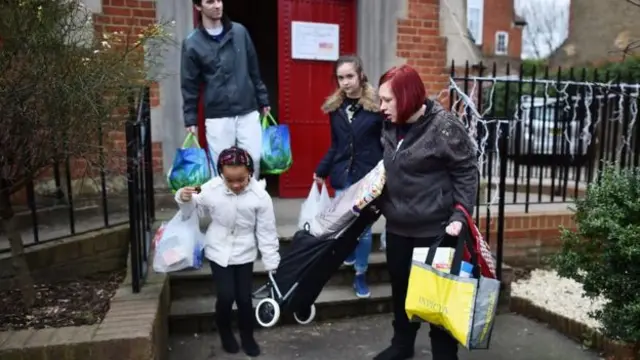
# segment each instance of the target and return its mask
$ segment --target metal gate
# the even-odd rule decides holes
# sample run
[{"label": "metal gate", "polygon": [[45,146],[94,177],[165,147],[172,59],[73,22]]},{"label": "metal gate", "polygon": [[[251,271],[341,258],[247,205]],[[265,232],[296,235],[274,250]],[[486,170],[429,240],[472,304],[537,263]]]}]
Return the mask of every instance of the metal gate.
[{"label": "metal gate", "polygon": [[129,118],[126,124],[126,145],[127,167],[129,214],[129,228],[132,287],[134,293],[138,293],[147,275],[152,235],[152,227],[155,220],[155,207],[154,198],[153,175],[152,144],[150,118],[150,97],[149,88],[143,88],[139,94],[137,103],[134,94],[129,95]]}]

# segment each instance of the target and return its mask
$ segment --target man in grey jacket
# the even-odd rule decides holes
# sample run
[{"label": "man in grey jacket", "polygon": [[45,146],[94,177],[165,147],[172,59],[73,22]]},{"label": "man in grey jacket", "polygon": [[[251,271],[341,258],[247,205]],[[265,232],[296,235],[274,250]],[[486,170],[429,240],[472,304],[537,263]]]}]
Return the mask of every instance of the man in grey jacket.
[{"label": "man in grey jacket", "polygon": [[194,7],[200,12],[200,25],[182,42],[181,82],[183,101],[184,122],[187,130],[193,133],[197,132],[197,117],[200,94],[203,89],[205,124],[205,132],[212,163],[216,165],[219,154],[222,150],[236,145],[247,150],[256,163],[254,177],[259,177],[261,142],[260,110],[264,115],[270,111],[267,89],[261,79],[257,55],[252,41],[246,28],[241,24],[230,21],[223,11],[223,0],[193,0]]}]

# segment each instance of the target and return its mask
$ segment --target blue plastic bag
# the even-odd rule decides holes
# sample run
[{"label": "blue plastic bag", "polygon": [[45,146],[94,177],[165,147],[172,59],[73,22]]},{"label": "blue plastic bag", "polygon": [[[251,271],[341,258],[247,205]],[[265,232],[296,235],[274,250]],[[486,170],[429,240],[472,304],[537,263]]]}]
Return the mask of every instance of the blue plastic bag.
[{"label": "blue plastic bag", "polygon": [[[167,181],[171,190],[174,193],[181,188],[188,186],[200,186],[208,181],[211,177],[211,169],[206,151],[199,146],[197,139],[194,134],[190,133],[186,136],[181,149],[177,149],[173,164],[167,175]],[[191,145],[195,145],[195,147],[188,147]]]},{"label": "blue plastic bag", "polygon": [[281,174],[289,170],[293,162],[291,149],[289,129],[287,125],[277,124],[271,113],[267,113],[262,119],[262,130],[261,169],[261,174],[277,175]]}]

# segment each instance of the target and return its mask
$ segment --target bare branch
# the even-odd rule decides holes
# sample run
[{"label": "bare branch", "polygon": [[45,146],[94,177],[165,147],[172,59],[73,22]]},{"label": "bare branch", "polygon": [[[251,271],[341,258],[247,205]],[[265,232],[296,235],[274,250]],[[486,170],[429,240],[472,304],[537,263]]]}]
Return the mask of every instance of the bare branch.
[{"label": "bare branch", "polygon": [[123,131],[126,111],[126,92],[133,88],[148,85],[162,75],[149,76],[148,65],[157,63],[171,41],[162,24],[157,24],[124,33],[102,33],[92,24],[92,16],[78,0],[7,0],[3,6],[3,15],[0,19],[0,33],[2,37],[0,44],[0,108],[0,144],[0,179],[14,190],[55,163],[62,163],[68,159],[82,160],[87,169],[112,169],[112,164],[121,162],[109,158],[123,156],[122,143],[119,149],[109,138],[109,134]]},{"label": "bare branch", "polygon": [[[567,34],[568,18],[568,7],[557,1],[545,0],[543,4],[527,0],[517,0],[517,12],[527,20],[527,25],[524,29],[523,38],[523,49],[526,54],[539,59],[547,56],[559,46],[563,42]],[[545,11],[540,11],[542,6]]]}]

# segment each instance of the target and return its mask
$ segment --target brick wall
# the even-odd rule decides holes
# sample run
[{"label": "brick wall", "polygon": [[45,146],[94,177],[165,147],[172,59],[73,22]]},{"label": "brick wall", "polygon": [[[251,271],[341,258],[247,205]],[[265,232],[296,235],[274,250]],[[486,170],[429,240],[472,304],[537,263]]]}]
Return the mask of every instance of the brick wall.
[{"label": "brick wall", "polygon": [[[157,21],[156,14],[156,0],[102,0],[102,13],[94,15],[94,23],[96,35],[100,37],[103,32],[111,33],[121,31],[127,33],[131,32],[135,34]],[[157,172],[162,172],[162,156],[160,143],[153,143],[154,170]],[[156,83],[151,89],[151,107],[158,107],[160,102],[159,92],[159,88]],[[114,134],[116,143],[119,149],[125,144],[124,139],[124,133]]]},{"label": "brick wall", "polygon": [[504,31],[508,33],[508,57],[520,58],[522,50],[522,28],[514,25],[514,0],[484,0],[483,35],[482,44],[481,48],[484,55],[491,56],[495,55],[496,32],[500,31]]},{"label": "brick wall", "polygon": [[406,62],[419,72],[430,96],[438,95],[448,84],[448,73],[446,61],[446,38],[440,35],[439,13],[440,9],[439,0],[408,0],[407,19],[399,19],[398,24],[397,56],[406,59]]},{"label": "brick wall", "polygon": [[[97,273],[121,270],[127,267],[127,256],[129,248],[129,226],[125,225],[88,233],[83,235],[73,237],[62,240],[35,245],[25,249],[25,255],[30,271],[36,282],[54,282],[92,275]],[[0,289],[13,288],[14,270],[11,262],[12,258],[10,253],[2,253],[0,257]]]},{"label": "brick wall", "polygon": [[[575,229],[575,224],[572,213],[565,211],[564,212],[548,213],[542,214],[538,213],[522,214],[507,213],[505,217],[505,226],[503,250],[504,262],[513,266],[535,266],[542,265],[545,261],[547,256],[556,253],[561,247],[559,226]],[[497,249],[497,214],[496,212],[490,226],[490,245],[493,250]],[[478,224],[484,235],[487,227],[485,218],[483,216]]]}]

